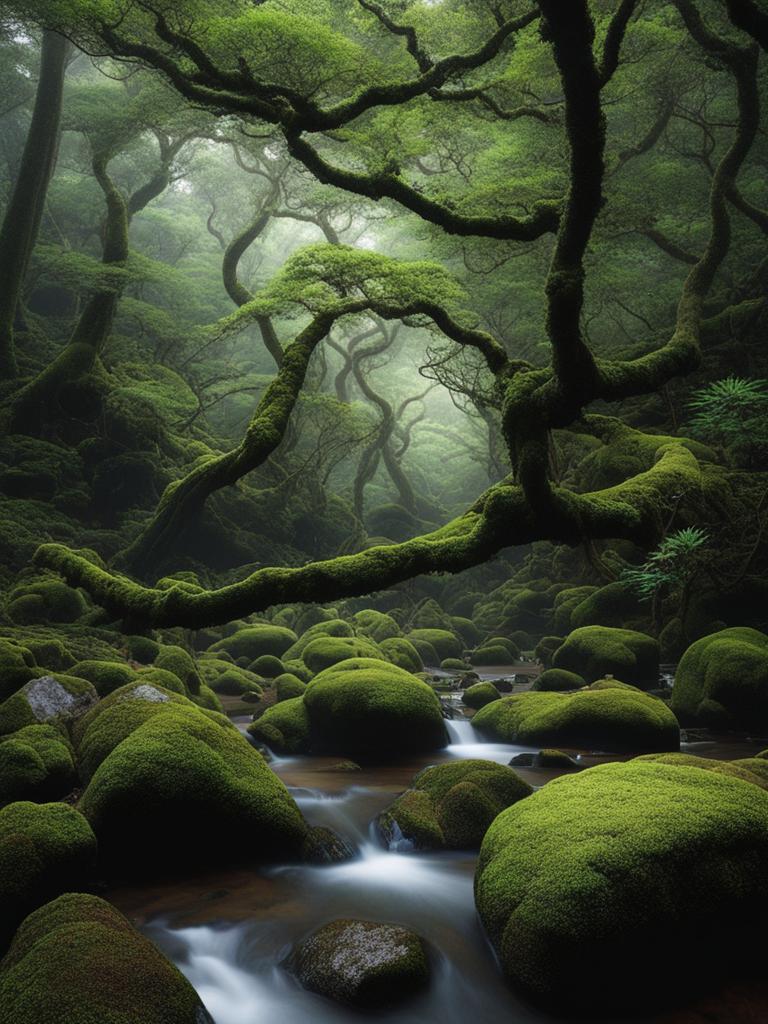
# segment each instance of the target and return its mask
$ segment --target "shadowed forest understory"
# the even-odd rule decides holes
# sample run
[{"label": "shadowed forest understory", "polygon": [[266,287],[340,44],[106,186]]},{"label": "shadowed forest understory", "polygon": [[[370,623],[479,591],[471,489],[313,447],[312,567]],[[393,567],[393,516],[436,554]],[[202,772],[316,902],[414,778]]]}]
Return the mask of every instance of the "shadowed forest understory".
[{"label": "shadowed forest understory", "polygon": [[757,0],[0,0],[0,1024],[363,1024],[562,1024],[574,1020],[651,1024],[757,1024],[768,1019],[763,943],[768,905],[768,182],[768,2]]}]

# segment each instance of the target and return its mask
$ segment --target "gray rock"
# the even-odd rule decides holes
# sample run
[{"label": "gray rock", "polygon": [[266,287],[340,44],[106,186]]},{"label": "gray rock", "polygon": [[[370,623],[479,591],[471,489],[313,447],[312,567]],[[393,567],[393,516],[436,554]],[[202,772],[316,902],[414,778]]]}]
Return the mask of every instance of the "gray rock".
[{"label": "gray rock", "polygon": [[37,722],[46,722],[56,719],[67,721],[77,719],[98,701],[98,695],[92,686],[80,693],[72,693],[67,687],[52,676],[44,676],[24,684],[19,692],[26,700]]}]

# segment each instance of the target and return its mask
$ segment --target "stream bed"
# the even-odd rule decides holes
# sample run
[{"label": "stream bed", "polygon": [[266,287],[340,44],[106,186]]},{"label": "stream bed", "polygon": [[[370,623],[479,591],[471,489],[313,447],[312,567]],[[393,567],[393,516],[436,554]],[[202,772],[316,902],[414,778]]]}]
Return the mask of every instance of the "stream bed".
[{"label": "stream bed", "polygon": [[[339,769],[339,758],[301,757],[275,758],[270,764],[288,786],[310,824],[330,826],[357,850],[357,859],[327,866],[286,865],[266,868],[244,865],[215,872],[116,887],[107,894],[181,969],[199,993],[216,1024],[353,1024],[371,1018],[304,990],[283,965],[293,944],[332,919],[348,917],[395,923],[411,928],[428,942],[433,976],[428,992],[404,1006],[372,1015],[383,1024],[551,1024],[563,1020],[526,1005],[504,984],[477,918],[473,898],[474,855],[450,853],[422,854],[385,850],[371,822],[426,764],[449,759],[484,757],[506,765],[514,754],[534,748],[482,742],[468,720],[447,721],[452,744],[437,755],[353,772]],[[707,1021],[728,1024],[765,1021],[768,1016],[738,1016],[718,1013],[719,999],[714,1008],[708,1004],[652,1020],[688,1024]],[[746,756],[743,744],[735,751],[711,743],[696,745],[696,753],[719,757]],[[559,773],[521,768],[520,774],[537,787]],[[598,755],[583,755],[585,767],[607,759]],[[243,729],[247,719],[235,722]]]}]

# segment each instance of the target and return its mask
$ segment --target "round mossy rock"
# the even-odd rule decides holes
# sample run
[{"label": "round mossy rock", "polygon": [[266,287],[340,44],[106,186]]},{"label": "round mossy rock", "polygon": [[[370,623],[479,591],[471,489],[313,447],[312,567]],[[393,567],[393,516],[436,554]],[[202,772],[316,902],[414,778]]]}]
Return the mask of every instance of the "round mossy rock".
[{"label": "round mossy rock", "polygon": [[144,872],[157,861],[215,864],[236,856],[262,861],[289,860],[299,857],[307,826],[286,787],[269,768],[262,757],[227,719],[171,695],[159,712],[143,721],[112,750],[96,769],[82,797],[80,807],[92,825],[104,857],[129,871]]},{"label": "round mossy rock", "polygon": [[37,678],[25,684],[19,690],[0,705],[0,735],[16,732],[25,726],[43,723],[69,723],[75,721],[97,703],[98,696],[91,682],[76,677],[58,673]]},{"label": "round mossy rock", "polygon": [[64,803],[39,804],[26,801],[10,803],[0,810],[0,934],[0,950],[5,948],[22,919],[34,909],[68,889],[77,889],[90,884],[96,865],[97,846],[94,834],[88,822],[79,811]]},{"label": "round mossy rock", "polygon": [[535,691],[557,691],[561,692],[579,689],[586,685],[584,678],[576,673],[561,669],[552,668],[544,671],[533,682],[531,689]]},{"label": "round mossy rock", "polygon": [[389,663],[369,658],[354,658],[339,663],[317,675],[308,686],[304,698],[311,725],[313,749],[355,757],[390,760],[404,754],[429,751],[445,746],[447,739],[439,698],[429,686],[411,674]]},{"label": "round mossy rock", "polygon": [[366,609],[355,613],[352,617],[351,622],[356,631],[377,643],[387,639],[400,637],[402,632],[398,624],[391,615],[372,609]]},{"label": "round mossy rock", "polygon": [[87,680],[94,686],[99,696],[103,697],[132,681],[136,678],[136,672],[126,662],[110,662],[94,660],[84,660],[75,664],[71,670],[73,676]]},{"label": "round mossy rock", "polygon": [[512,768],[490,761],[469,759],[428,767],[415,777],[409,789],[394,801],[377,819],[377,826],[389,846],[399,848],[403,840],[415,850],[478,849],[488,827],[502,810],[534,791]]},{"label": "round mossy rock", "polygon": [[487,831],[476,868],[475,893],[479,914],[508,979],[537,999],[569,1010],[626,1011],[628,991],[635,1002],[665,998],[733,966],[762,960],[761,943],[768,900],[768,792],[739,779],[686,766],[634,761],[608,764],[558,778],[500,814]]},{"label": "round mossy rock", "polygon": [[320,672],[350,658],[379,658],[381,653],[377,645],[363,637],[316,637],[304,650],[302,658],[306,666],[315,674]]},{"label": "round mossy rock", "polygon": [[587,689],[571,692],[527,692],[511,695],[487,705],[474,716],[472,723],[477,730],[495,741],[535,746],[566,747],[615,752],[658,752],[678,750],[680,742],[679,724],[670,709],[659,699],[634,689],[607,688]]},{"label": "round mossy rock", "polygon": [[284,673],[284,667],[282,661],[273,655],[263,655],[253,661],[249,666],[250,671],[259,676],[269,679],[274,679]]},{"label": "round mossy rock", "polygon": [[[763,730],[768,728],[768,635],[753,629],[736,627],[723,630],[697,640],[684,653],[677,668],[672,693],[672,709],[686,722],[694,723],[709,718],[715,726]],[[710,708],[714,705],[721,710],[715,716]]]},{"label": "round mossy rock", "polygon": [[273,655],[279,658],[297,642],[297,635],[288,628],[264,624],[245,627],[215,643],[208,649],[212,651],[226,651],[235,659],[246,658],[248,663],[265,654]]},{"label": "round mossy rock", "polygon": [[552,666],[579,674],[589,683],[607,675],[612,675],[628,683],[647,689],[656,686],[659,678],[659,644],[654,638],[632,630],[598,626],[588,626],[573,631],[557,649],[552,658]]},{"label": "round mossy rock", "polygon": [[399,926],[358,920],[338,920],[325,925],[298,945],[291,956],[290,965],[304,987],[336,1001],[362,1009],[378,1009],[398,1004],[426,987],[429,981],[429,966],[423,942],[417,935]]},{"label": "round mossy rock", "polygon": [[194,659],[188,652],[179,646],[171,645],[163,645],[154,661],[153,668],[173,673],[184,687],[186,693],[190,695],[199,693],[202,680]]},{"label": "round mossy rock", "polygon": [[310,724],[309,717],[302,695],[281,701],[268,709],[257,719],[248,726],[248,734],[258,743],[262,743],[279,755],[290,755],[308,753],[311,747]]},{"label": "round mossy rock", "polygon": [[454,633],[444,629],[434,628],[416,628],[407,634],[407,639],[418,648],[418,643],[426,643],[436,652],[438,660],[434,664],[439,664],[444,658],[461,658],[463,651],[463,641],[457,637]]},{"label": "round mossy rock", "polygon": [[0,639],[0,701],[9,697],[28,681],[41,674],[37,668],[35,658],[31,651],[26,647],[5,639]]},{"label": "round mossy rock", "polygon": [[307,684],[296,676],[290,673],[284,673],[276,677],[273,684],[275,688],[276,702],[279,703],[292,698],[303,696]]},{"label": "round mossy rock", "polygon": [[322,636],[347,637],[352,637],[356,634],[350,623],[345,620],[336,618],[315,623],[303,632],[301,636],[281,655],[281,659],[285,665],[301,658],[306,647],[315,639]]},{"label": "round mossy rock", "polygon": [[[419,652],[413,644],[404,637],[393,637],[384,640],[379,643],[381,653],[385,659],[400,668],[413,673],[421,672],[424,666]],[[433,656],[437,657],[435,652]]]},{"label": "round mossy rock", "polygon": [[67,893],[34,911],[23,921],[0,968],[0,1019],[17,1024],[194,1024],[214,1024],[192,986],[178,970],[111,905],[98,897],[79,893]]},{"label": "round mossy rock", "polygon": [[462,696],[463,703],[468,707],[475,709],[479,709],[496,700],[501,699],[501,694],[495,686],[489,682],[478,682],[466,689]]},{"label": "round mossy rock", "polygon": [[27,726],[0,739],[0,806],[19,800],[39,802],[55,800],[69,793],[76,786],[77,778],[72,747],[65,734],[54,726],[42,724]]}]

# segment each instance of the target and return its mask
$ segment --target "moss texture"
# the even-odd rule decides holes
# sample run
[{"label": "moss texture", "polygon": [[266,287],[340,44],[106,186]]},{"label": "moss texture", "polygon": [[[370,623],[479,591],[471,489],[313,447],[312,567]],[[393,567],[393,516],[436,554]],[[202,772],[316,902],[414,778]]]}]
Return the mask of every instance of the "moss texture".
[{"label": "moss texture", "polygon": [[292,968],[304,986],[333,1000],[359,1008],[372,1010],[400,1003],[426,986],[429,979],[429,967],[424,946],[420,938],[400,926],[355,920],[337,920],[325,925],[298,945],[290,960]]},{"label": "moss texture", "polygon": [[114,661],[110,662],[94,660],[85,660],[77,663],[71,670],[72,675],[89,681],[95,688],[99,696],[103,697],[132,681],[136,678],[136,673],[127,663]]},{"label": "moss texture", "polygon": [[463,642],[452,632],[445,629],[435,628],[417,628],[408,633],[407,638],[417,646],[417,642],[429,644],[437,652],[438,659],[434,664],[439,664],[444,658],[461,658],[463,651]]},{"label": "moss texture", "polygon": [[409,673],[388,663],[368,658],[356,658],[339,663],[316,676],[308,686],[304,699],[309,714],[314,746],[335,754],[387,760],[410,753],[433,750],[444,746],[447,739],[439,700],[430,687]]},{"label": "moss texture", "polygon": [[700,980],[759,949],[768,891],[768,793],[736,778],[679,765],[635,762],[606,765],[557,779],[501,814],[489,828],[482,846],[475,881],[477,908],[508,978],[537,998],[570,1008],[626,1009],[628,991],[636,1004]]},{"label": "moss texture", "polygon": [[517,659],[506,645],[496,644],[489,644],[478,649],[472,652],[470,659],[471,663],[476,666],[489,665],[512,665]]},{"label": "moss texture", "polygon": [[255,740],[264,744],[276,753],[282,755],[290,755],[309,752],[311,745],[309,716],[302,696],[298,696],[283,701],[268,709],[261,716],[248,726],[248,733]]},{"label": "moss texture", "polygon": [[[96,769],[79,804],[98,837],[103,856],[129,870],[143,871],[159,857],[190,863],[216,863],[236,856],[265,861],[298,857],[307,827],[292,797],[257,752],[226,719],[170,695],[172,699],[159,703],[160,711],[146,718],[118,743]],[[122,711],[119,703],[112,713]]]},{"label": "moss texture", "polygon": [[297,697],[303,696],[307,684],[296,676],[290,673],[283,673],[274,679],[274,684],[277,703]]},{"label": "moss texture", "polygon": [[473,719],[473,726],[479,731],[496,741],[529,745],[562,746],[616,752],[657,752],[679,750],[680,734],[676,718],[662,701],[639,691],[614,688],[591,688],[568,693],[531,691],[501,698],[477,712]]},{"label": "moss texture", "polygon": [[471,708],[479,709],[496,700],[501,699],[501,694],[493,684],[489,682],[478,682],[471,686],[463,693],[462,700],[465,705]]},{"label": "moss texture", "polygon": [[4,910],[0,918],[0,949],[5,949],[15,930],[26,915],[44,903],[68,889],[86,886],[90,883],[95,869],[97,848],[95,836],[87,820],[74,808],[62,803],[39,804],[26,801],[10,803],[0,810],[0,904]]},{"label": "moss texture", "polygon": [[57,673],[34,678],[0,705],[0,735],[15,732],[26,726],[47,722],[64,723],[73,721],[86,712],[98,700],[96,691],[89,681],[65,674]]},{"label": "moss texture", "polygon": [[656,685],[659,677],[659,646],[657,641],[645,634],[631,630],[597,626],[588,626],[573,631],[555,652],[552,658],[552,666],[577,673],[590,683],[606,675],[613,675],[627,682],[647,689]]},{"label": "moss texture", "polygon": [[72,747],[64,732],[54,726],[41,724],[27,726],[5,737],[0,737],[0,806],[19,800],[39,802],[55,800],[69,793],[76,786],[77,778]]},{"label": "moss texture", "polygon": [[683,720],[692,722],[703,720],[705,724],[730,728],[765,729],[768,725],[768,635],[750,628],[729,628],[702,638],[688,648],[679,662],[672,692],[672,707]]},{"label": "moss texture", "polygon": [[281,660],[273,655],[262,655],[250,664],[249,670],[259,676],[269,679],[273,679],[284,673],[284,666]]},{"label": "moss texture", "polygon": [[198,694],[202,681],[193,657],[181,647],[173,645],[163,645],[154,661],[154,667],[175,674],[180,681],[188,695]]},{"label": "moss texture", "polygon": [[531,689],[537,691],[566,691],[578,689],[586,685],[585,679],[576,673],[563,669],[546,669],[533,683]]},{"label": "moss texture", "polygon": [[297,642],[297,636],[293,631],[285,627],[266,625],[256,625],[244,628],[214,643],[208,650],[215,651],[226,651],[236,660],[242,657],[247,658],[249,664],[262,655],[269,654],[280,658]]},{"label": "moss texture", "polygon": [[489,826],[502,810],[532,793],[532,789],[512,768],[490,761],[470,759],[429,767],[414,778],[409,789],[394,801],[377,819],[378,827],[387,842],[391,844],[401,838],[409,840],[416,850],[462,849],[478,849]]},{"label": "moss texture", "polygon": [[302,658],[306,666],[315,674],[320,672],[350,658],[366,658],[375,659],[380,657],[381,653],[377,645],[363,637],[321,637],[314,639],[307,645],[302,654]]},{"label": "moss texture", "polygon": [[0,639],[0,700],[6,699],[27,682],[38,674],[34,654],[26,647],[6,639]]},{"label": "moss texture", "polygon": [[111,905],[96,896],[69,892],[34,911],[24,920],[0,969],[0,1004],[3,1008],[3,1019],[20,1024],[145,1024],[210,1024],[211,1020],[193,988],[177,969]]}]

